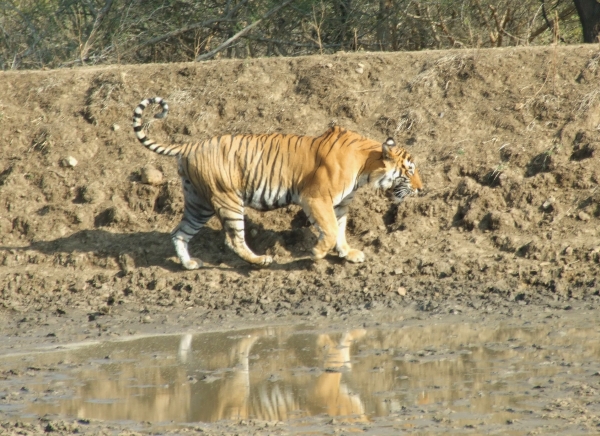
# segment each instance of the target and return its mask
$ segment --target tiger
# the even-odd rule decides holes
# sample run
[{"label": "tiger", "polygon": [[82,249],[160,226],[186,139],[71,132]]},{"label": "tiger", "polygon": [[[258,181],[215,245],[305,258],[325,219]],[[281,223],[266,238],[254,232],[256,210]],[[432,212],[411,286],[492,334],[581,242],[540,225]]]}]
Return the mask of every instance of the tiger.
[{"label": "tiger", "polygon": [[393,200],[398,203],[423,189],[421,178],[410,153],[390,138],[381,143],[339,126],[332,126],[318,137],[289,134],[227,134],[198,142],[166,145],[154,141],[145,134],[141,116],[149,104],[160,105],[162,110],[153,116],[158,119],[164,119],[170,110],[167,102],[159,96],[142,100],[133,111],[133,129],[138,140],[148,149],[158,154],[178,157],[178,172],[183,186],[184,200],[183,218],[171,233],[171,239],[180,262],[185,269],[194,270],[203,266],[202,260],[189,256],[188,245],[193,236],[216,214],[221,222],[225,235],[225,244],[244,260],[257,266],[267,266],[274,261],[270,255],[257,255],[246,245],[244,227],[244,212],[247,207],[262,211],[271,210],[293,204],[301,206],[311,224],[317,228],[319,237],[311,253],[314,260],[323,259],[334,247],[339,257],[353,263],[365,262],[365,256],[362,251],[350,247],[346,239],[347,213],[357,189],[366,184],[391,193]]}]

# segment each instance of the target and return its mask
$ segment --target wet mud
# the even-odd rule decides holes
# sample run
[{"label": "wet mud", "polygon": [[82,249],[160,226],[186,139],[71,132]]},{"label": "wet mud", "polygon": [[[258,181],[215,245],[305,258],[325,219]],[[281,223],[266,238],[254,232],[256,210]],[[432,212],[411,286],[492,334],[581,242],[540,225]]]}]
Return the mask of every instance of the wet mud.
[{"label": "wet mud", "polygon": [[343,329],[310,325],[273,325],[240,330],[137,337],[96,343],[88,341],[30,353],[13,353],[0,358],[0,391],[5,393],[1,398],[0,411],[11,419],[31,423],[41,420],[64,419],[75,421],[84,429],[99,422],[138,431],[175,432],[200,428],[214,432],[223,431],[224,423],[243,423],[277,428],[279,433],[300,433],[308,427],[323,426],[319,433],[385,431],[462,433],[467,430],[477,433],[530,434],[542,428],[552,433],[577,427],[590,430],[599,425],[600,404],[588,401],[596,392],[600,370],[599,328],[582,324],[580,314],[570,314],[553,323],[543,319],[524,324],[509,319],[491,323],[457,322],[455,317],[375,323]]}]

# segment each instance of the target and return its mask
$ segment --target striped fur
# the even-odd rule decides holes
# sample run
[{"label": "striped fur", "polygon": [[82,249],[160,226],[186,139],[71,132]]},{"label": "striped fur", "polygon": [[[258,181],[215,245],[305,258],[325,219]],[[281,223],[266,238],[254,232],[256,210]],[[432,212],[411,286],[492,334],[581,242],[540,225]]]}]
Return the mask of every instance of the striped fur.
[{"label": "striped fur", "polygon": [[168,114],[168,105],[162,98],[144,99],[136,108],[133,117],[133,127],[138,140],[147,148],[159,154],[179,157],[179,171],[184,191],[184,217],[171,234],[178,257],[186,269],[197,269],[203,264],[200,260],[191,258],[188,252],[188,242],[215,213],[221,221],[226,235],[226,244],[245,260],[256,265],[269,265],[273,259],[269,256],[257,256],[246,246],[244,235],[244,208],[249,207],[259,210],[272,210],[292,203],[300,205],[321,234],[313,251],[313,257],[320,260],[334,247],[339,255],[352,262],[364,262],[364,254],[348,245],[345,235],[348,207],[357,189],[366,184],[392,192],[394,200],[399,201],[423,188],[418,172],[409,153],[390,138],[382,144],[336,126],[329,129],[319,137],[279,134],[222,135],[197,143],[163,145],[149,139],[144,133],[141,120],[144,109],[150,104],[160,104],[163,110],[154,117],[163,118]]}]

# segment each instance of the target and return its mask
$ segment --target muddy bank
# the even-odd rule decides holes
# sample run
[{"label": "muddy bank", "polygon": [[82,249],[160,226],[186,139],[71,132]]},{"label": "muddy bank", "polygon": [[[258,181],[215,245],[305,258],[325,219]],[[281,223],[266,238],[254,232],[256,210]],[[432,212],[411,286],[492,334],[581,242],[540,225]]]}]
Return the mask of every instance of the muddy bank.
[{"label": "muddy bank", "polygon": [[[426,320],[449,314],[468,320],[489,316],[510,317],[558,316],[566,310],[597,310],[599,298],[600,242],[600,162],[597,155],[600,142],[600,52],[597,45],[581,46],[408,53],[340,54],[336,56],[97,68],[0,74],[0,125],[2,129],[0,164],[0,324],[2,351],[151,332],[174,332],[188,329],[211,330],[283,321],[334,324],[370,322],[386,314],[414,313]],[[131,112],[143,97],[163,96],[172,107],[168,119],[153,123],[150,132],[158,140],[188,142],[223,133],[276,132],[320,134],[333,122],[381,141],[391,134],[414,155],[426,188],[423,194],[394,207],[384,195],[364,189],[351,206],[348,228],[350,244],[365,251],[367,263],[353,266],[332,256],[315,263],[307,258],[316,237],[301,211],[294,207],[262,214],[250,212],[246,224],[249,245],[258,253],[274,256],[275,264],[263,271],[250,267],[225,247],[219,222],[212,220],[191,243],[191,252],[207,264],[201,271],[182,271],[168,237],[182,214],[182,197],[174,159],[158,156],[140,147],[130,129]],[[148,164],[159,170],[163,180],[145,184],[141,173]]]}]

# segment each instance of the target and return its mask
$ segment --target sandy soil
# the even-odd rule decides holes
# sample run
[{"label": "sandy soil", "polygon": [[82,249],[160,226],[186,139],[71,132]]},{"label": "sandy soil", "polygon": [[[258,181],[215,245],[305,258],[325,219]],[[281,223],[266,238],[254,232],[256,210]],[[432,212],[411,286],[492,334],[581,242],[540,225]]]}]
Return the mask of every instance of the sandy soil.
[{"label": "sandy soil", "polygon": [[[321,57],[256,59],[185,64],[120,66],[66,70],[0,73],[0,249],[0,353],[82,340],[107,339],[138,333],[233,328],[272,322],[308,322],[324,325],[354,324],[391,314],[416,313],[424,320],[445,313],[470,322],[493,314],[495,319],[518,317],[525,323],[542,314],[551,321],[565,310],[582,310],[593,324],[600,299],[600,159],[600,48],[596,45],[406,53],[341,54]],[[333,122],[381,141],[391,134],[415,156],[427,190],[396,207],[382,194],[363,189],[350,209],[349,242],[367,253],[366,264],[351,265],[333,256],[316,263],[307,258],[316,236],[297,207],[262,214],[250,211],[246,225],[249,245],[257,252],[272,254],[276,263],[267,269],[251,268],[225,247],[219,221],[213,220],[191,243],[191,252],[206,263],[206,268],[192,272],[181,270],[168,236],[182,215],[182,197],[174,159],[152,154],[137,143],[130,127],[132,111],[143,97],[162,96],[171,104],[169,117],[150,126],[153,138],[186,142],[223,133],[276,132],[320,134]],[[155,184],[143,183],[142,175],[149,166],[159,170],[163,179]],[[6,419],[0,432],[17,433],[16,423]],[[223,432],[259,431],[224,423]],[[47,423],[39,423],[24,432],[42,431]]]}]

